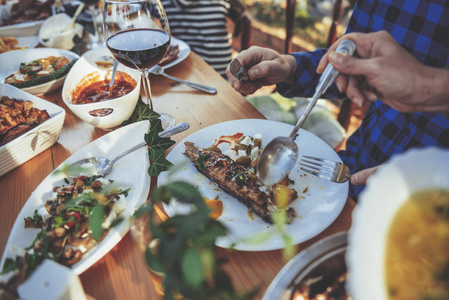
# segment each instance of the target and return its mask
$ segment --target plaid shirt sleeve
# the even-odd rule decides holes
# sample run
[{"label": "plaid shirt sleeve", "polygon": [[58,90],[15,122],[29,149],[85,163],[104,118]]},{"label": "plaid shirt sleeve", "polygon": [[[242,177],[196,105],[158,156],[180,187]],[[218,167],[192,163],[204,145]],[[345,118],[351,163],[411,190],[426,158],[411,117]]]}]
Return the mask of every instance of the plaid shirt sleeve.
[{"label": "plaid shirt sleeve", "polygon": [[[449,65],[449,0],[359,0],[354,9],[346,32],[374,32],[384,30],[390,33],[401,46],[408,51],[419,61],[428,66],[440,68]],[[449,120],[441,113],[428,113],[418,112],[410,114],[399,112],[378,100],[371,105],[360,127],[347,141],[345,151],[339,153],[343,161],[350,169],[352,173],[382,164],[394,156],[415,147],[425,147],[432,146],[449,148]],[[314,71],[325,50],[318,50],[312,53],[295,53],[298,65],[297,81],[290,86],[278,85],[279,91],[287,95],[299,93],[312,93],[318,77]],[[356,201],[364,186],[351,186],[349,195]]]}]

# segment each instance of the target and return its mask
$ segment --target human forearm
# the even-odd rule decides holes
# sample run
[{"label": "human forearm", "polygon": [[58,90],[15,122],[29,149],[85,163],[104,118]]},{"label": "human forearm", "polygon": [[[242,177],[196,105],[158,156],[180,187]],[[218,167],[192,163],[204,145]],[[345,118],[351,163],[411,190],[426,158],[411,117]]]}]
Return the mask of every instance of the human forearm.
[{"label": "human forearm", "polygon": [[[278,84],[277,87],[278,91],[283,95],[287,97],[293,97],[297,96],[308,97],[312,96],[319,80],[320,76],[316,71],[317,66],[323,56],[326,52],[326,49],[319,49],[312,52],[293,53],[290,55],[295,61],[295,73],[293,77],[293,82],[284,81]],[[329,89],[325,96],[332,98],[342,96],[335,86]]]},{"label": "human forearm", "polygon": [[441,69],[426,67],[422,74],[420,74],[417,81],[419,90],[417,94],[420,99],[416,99],[418,104],[415,111],[440,112],[449,113],[449,69]]}]

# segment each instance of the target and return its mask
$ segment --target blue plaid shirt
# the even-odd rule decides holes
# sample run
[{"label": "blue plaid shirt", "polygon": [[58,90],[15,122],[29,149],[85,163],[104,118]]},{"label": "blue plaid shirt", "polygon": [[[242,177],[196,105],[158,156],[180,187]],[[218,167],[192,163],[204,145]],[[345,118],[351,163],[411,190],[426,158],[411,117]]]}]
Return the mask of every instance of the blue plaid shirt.
[{"label": "blue plaid shirt", "polygon": [[[359,0],[355,7],[348,25],[347,32],[374,32],[384,30],[388,31],[397,41],[418,60],[425,65],[442,68],[449,65],[449,1],[441,0]],[[352,173],[381,164],[397,153],[401,153],[413,147],[435,146],[449,148],[449,121],[443,114],[418,112],[410,114],[399,112],[378,100],[371,105],[360,127],[347,141],[346,150],[339,153],[342,159],[349,167]],[[278,90],[285,96],[289,97],[301,95],[309,97],[313,95],[319,76],[316,72],[316,68],[326,49],[320,49],[313,52],[299,53],[292,53],[296,58],[298,65],[295,84],[290,85],[278,84]],[[324,96],[328,98],[344,98],[333,85]],[[364,186],[351,186],[349,195],[356,201]]]}]

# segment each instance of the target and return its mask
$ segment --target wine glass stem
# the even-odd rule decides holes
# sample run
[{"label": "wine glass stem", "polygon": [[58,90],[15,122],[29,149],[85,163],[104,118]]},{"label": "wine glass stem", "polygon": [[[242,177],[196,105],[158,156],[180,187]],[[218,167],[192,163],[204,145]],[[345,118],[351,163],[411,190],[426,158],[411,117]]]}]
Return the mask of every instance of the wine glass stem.
[{"label": "wine glass stem", "polygon": [[142,70],[141,73],[142,77],[142,81],[147,99],[147,103],[149,106],[151,111],[153,111],[153,106],[151,94],[150,82],[148,76],[148,71],[146,70]]},{"label": "wine glass stem", "polygon": [[98,29],[99,24],[98,21],[100,21],[96,18],[98,18],[96,9],[94,5],[88,5],[88,8],[91,13],[92,17],[93,27],[94,33],[95,43],[98,43],[102,41],[102,39],[100,35],[101,34]]}]

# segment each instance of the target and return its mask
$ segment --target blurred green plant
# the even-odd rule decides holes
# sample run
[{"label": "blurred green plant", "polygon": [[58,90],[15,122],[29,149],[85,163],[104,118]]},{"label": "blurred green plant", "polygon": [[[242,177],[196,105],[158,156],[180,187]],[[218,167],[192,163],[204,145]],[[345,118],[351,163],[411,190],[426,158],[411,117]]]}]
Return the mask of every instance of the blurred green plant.
[{"label": "blurred green plant", "polygon": [[[237,300],[252,299],[258,291],[257,289],[243,293],[237,292],[226,272],[222,270],[221,266],[225,261],[217,256],[215,245],[216,239],[227,234],[227,229],[218,221],[209,217],[211,209],[207,207],[197,188],[185,182],[174,181],[159,187],[152,193],[150,202],[139,208],[135,214],[136,218],[147,216],[149,221],[147,229],[151,235],[151,243],[146,247],[145,254],[146,263],[151,271],[163,275],[164,298],[168,300],[175,299],[180,293],[185,299],[206,300],[218,299],[223,300]],[[164,221],[158,222],[155,212],[155,205],[162,203],[168,204],[172,198],[183,204],[188,204],[192,206],[192,210],[189,214],[170,217]]]}]

